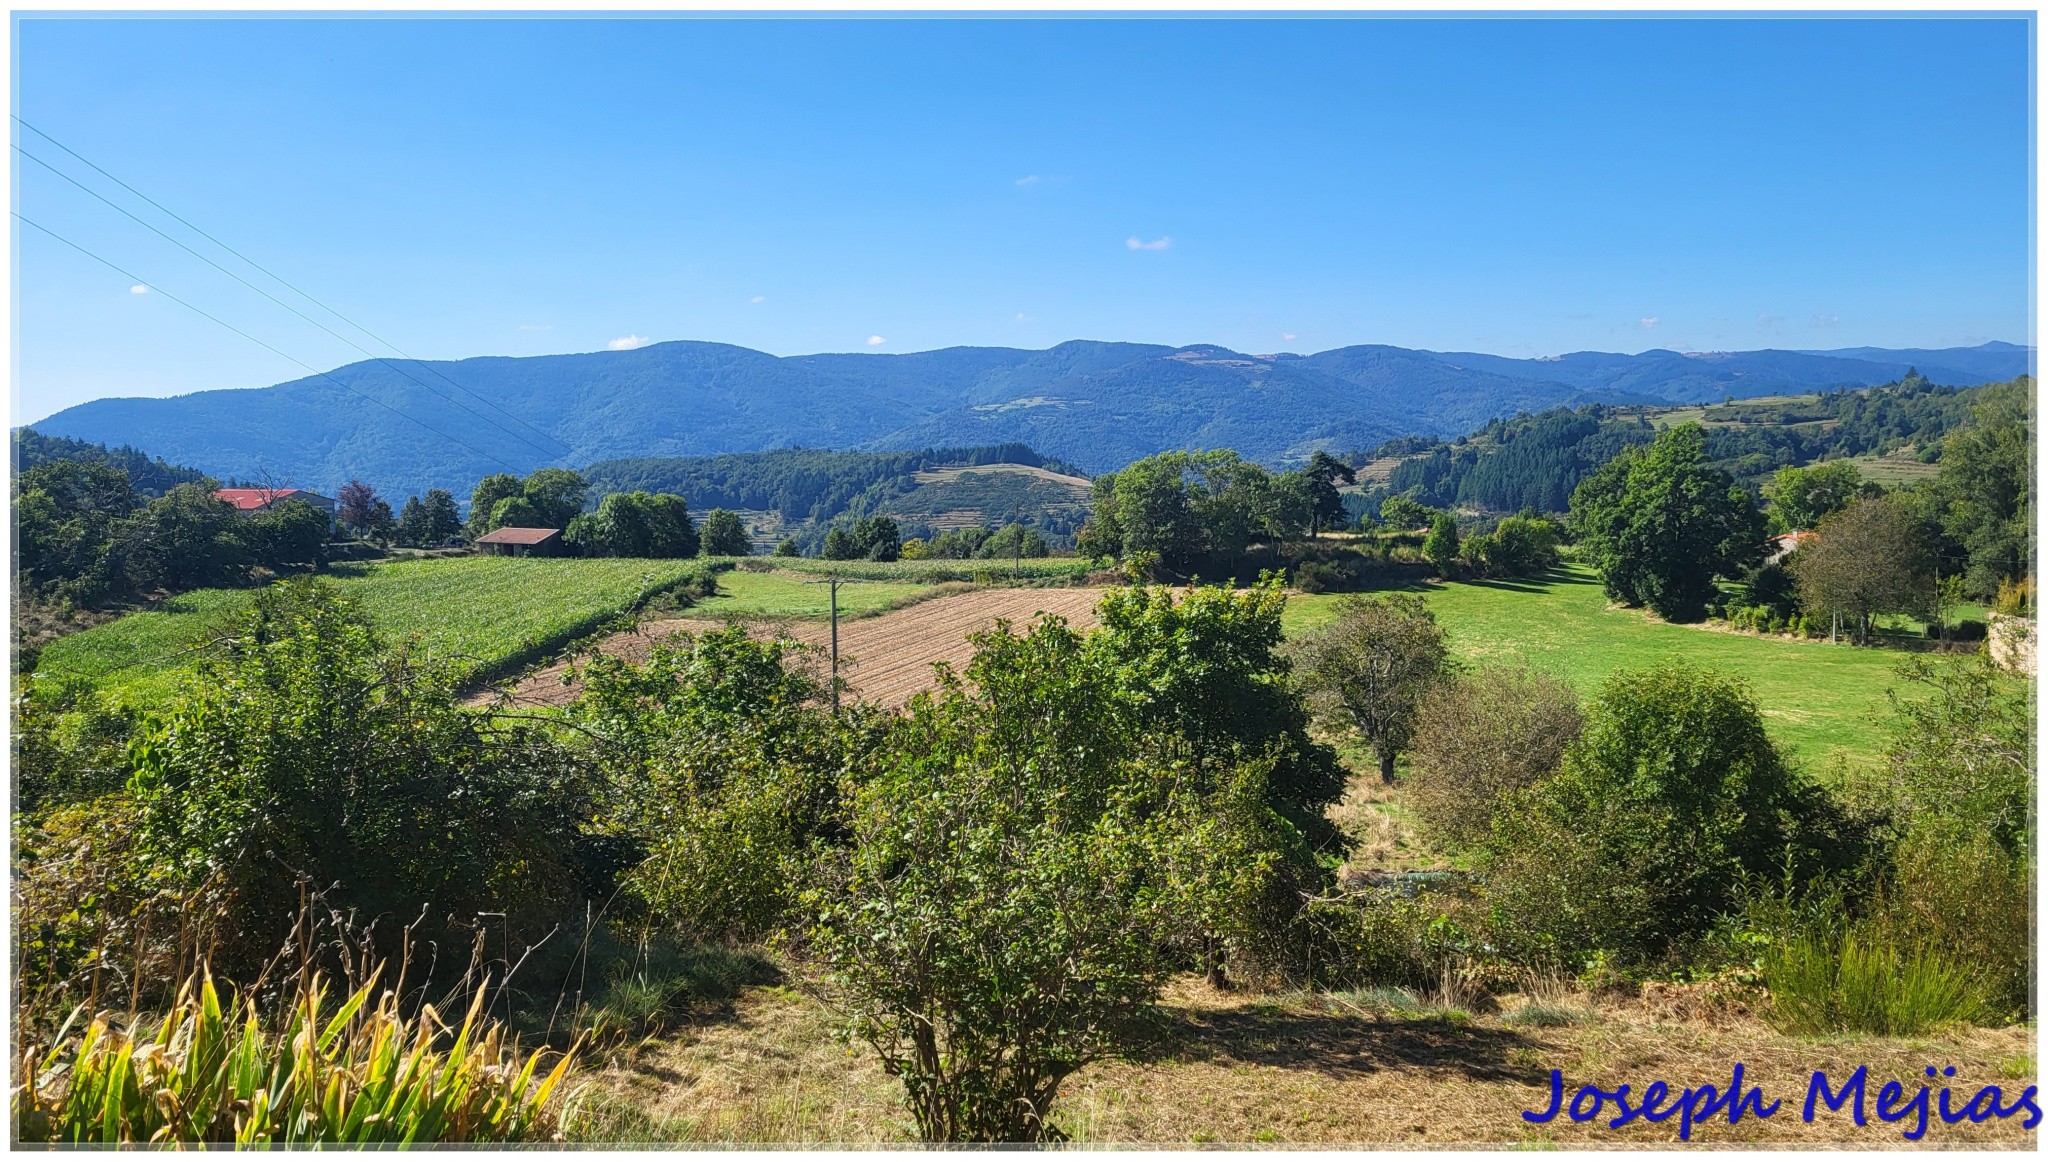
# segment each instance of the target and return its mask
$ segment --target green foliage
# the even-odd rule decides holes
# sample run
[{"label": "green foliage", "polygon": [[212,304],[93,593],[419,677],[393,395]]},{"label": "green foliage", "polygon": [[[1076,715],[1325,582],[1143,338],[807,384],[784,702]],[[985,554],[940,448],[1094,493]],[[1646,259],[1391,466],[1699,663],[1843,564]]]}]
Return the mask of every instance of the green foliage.
[{"label": "green foliage", "polygon": [[886,516],[874,515],[863,518],[854,524],[851,535],[854,548],[861,559],[879,562],[893,562],[900,556],[901,536],[896,520]]},{"label": "green foliage", "polygon": [[803,896],[808,942],[837,983],[848,1035],[873,1047],[889,1073],[901,1079],[921,1136],[932,1141],[1039,1141],[1062,1137],[1048,1117],[1063,1079],[1087,1063],[1115,1051],[1130,1025],[1148,1011],[1173,967],[1158,951],[1176,937],[1187,915],[1212,915],[1212,900],[1237,896],[1265,860],[1244,858],[1259,843],[1238,833],[1262,814],[1256,767],[1216,784],[1148,756],[1117,707],[1129,694],[1095,663],[1082,639],[1054,620],[1018,637],[1005,626],[976,638],[977,655],[964,680],[949,675],[937,695],[920,695],[871,752],[850,810],[851,845],[824,853]]},{"label": "green foliage", "polygon": [[806,648],[786,639],[754,641],[738,626],[694,636],[678,634],[654,645],[642,664],[600,654],[579,671],[586,688],[568,714],[583,731],[585,753],[605,785],[602,828],[644,854],[624,882],[651,920],[687,938],[716,941],[760,938],[779,929],[793,889],[784,864],[831,830],[838,803],[837,777],[843,761],[840,727],[826,711],[826,692]]},{"label": "green foliage", "polygon": [[595,513],[572,521],[578,547],[589,555],[638,558],[684,558],[698,555],[701,540],[681,496],[637,492],[607,494]]},{"label": "green foliage", "polygon": [[473,539],[500,527],[493,519],[499,504],[506,500],[523,496],[523,485],[517,476],[505,472],[487,476],[480,480],[472,494],[469,535]]},{"label": "green foliage", "polygon": [[1716,597],[1715,576],[1734,574],[1761,555],[1762,519],[1749,498],[1725,473],[1704,464],[1704,433],[1698,425],[1688,424],[1665,431],[1645,449],[1631,449],[1602,467],[1573,492],[1571,522],[1586,557],[1600,569],[1608,595],[1627,604],[1648,606],[1669,621],[1695,621],[1704,616],[1707,604]]},{"label": "green foliage", "polygon": [[266,1023],[252,1001],[223,1003],[210,977],[187,978],[169,1012],[120,1024],[101,1013],[72,1035],[77,1016],[50,1043],[33,1046],[21,1064],[24,1083],[12,1092],[15,1139],[25,1143],[111,1146],[233,1144],[239,1147],[440,1143],[502,1143],[558,1140],[562,1084],[575,1060],[573,1048],[543,1074],[541,1049],[521,1061],[517,1043],[498,1022],[481,1016],[487,988],[480,986],[449,1043],[437,1018],[404,1016],[392,990],[374,995],[374,979],[329,1010],[325,985],[316,975],[303,981],[280,1017]]},{"label": "green foliage", "polygon": [[1967,561],[1966,590],[1974,597],[1992,599],[2002,581],[2015,580],[2033,573],[2034,449],[2033,379],[2024,377],[2014,383],[1984,388],[1972,406],[1969,421],[1943,439],[1940,472],[1927,490],[1927,502],[1947,541]]},{"label": "green foliage", "polygon": [[773,556],[780,558],[791,558],[800,557],[801,553],[797,543],[794,538],[786,538],[775,547]]},{"label": "green foliage", "polygon": [[1449,513],[1437,512],[1432,517],[1429,531],[1423,542],[1422,549],[1424,557],[1444,575],[1450,575],[1459,557],[1459,536],[1455,521]]},{"label": "green foliage", "polygon": [[835,561],[853,560],[863,556],[858,543],[846,529],[835,526],[827,532],[820,554],[823,559]]},{"label": "green foliage", "polygon": [[1771,947],[1764,960],[1763,979],[1771,999],[1769,1018],[1779,1030],[1800,1034],[1855,1032],[1891,1036],[1914,1036],[1946,1023],[1972,1021],[1987,1012],[1979,983],[1967,966],[1932,948],[1902,949],[1864,932],[1852,932],[1834,939],[1810,932]]},{"label": "green foliage", "polygon": [[66,462],[103,466],[123,472],[139,496],[155,497],[182,483],[205,483],[210,477],[196,469],[169,464],[130,446],[111,449],[105,445],[72,438],[47,436],[25,427],[16,430],[12,436],[13,470],[17,477],[49,463]]},{"label": "green foliage", "polygon": [[1377,756],[1382,781],[1392,783],[1398,754],[1406,749],[1412,736],[1418,704],[1426,693],[1447,675],[1450,655],[1444,633],[1420,597],[1401,594],[1347,597],[1341,601],[1336,621],[1293,645],[1290,652],[1301,688],[1318,717],[1336,728],[1355,730]]},{"label": "green foliage", "polygon": [[1575,693],[1569,685],[1543,672],[1496,664],[1459,674],[1425,692],[1417,709],[1404,800],[1429,839],[1452,849],[1479,845],[1491,834],[1494,811],[1502,800],[1554,774],[1567,747],[1576,739],[1583,724]]},{"label": "green foliage", "polygon": [[1138,586],[1109,590],[1097,608],[1102,627],[1087,640],[1096,663],[1132,696],[1132,708],[1146,728],[1171,738],[1174,757],[1202,768],[1232,768],[1260,758],[1270,759],[1269,804],[1319,850],[1336,851],[1342,842],[1323,812],[1342,795],[1346,776],[1331,749],[1309,738],[1309,714],[1289,680],[1290,661],[1281,651],[1281,617],[1287,601],[1276,576],[1249,588],[1192,587],[1177,601],[1169,588]]},{"label": "green foliage", "polygon": [[300,579],[265,589],[235,626],[218,659],[205,662],[182,702],[139,734],[131,748],[131,792],[141,812],[139,843],[149,859],[173,884],[221,883],[237,895],[241,929],[222,938],[221,961],[274,948],[295,911],[294,873],[318,885],[340,884],[332,898],[364,915],[414,918],[427,903],[446,915],[540,909],[576,890],[581,781],[554,746],[529,731],[502,728],[457,703],[449,672],[405,646],[384,652],[358,604],[315,581]]},{"label": "green foliage", "polygon": [[1165,573],[1185,577],[1209,560],[1227,571],[1254,541],[1281,539],[1307,531],[1311,502],[1300,477],[1284,482],[1230,450],[1158,453],[1094,480],[1093,509],[1077,543],[1082,555],[1126,560],[1153,555]]},{"label": "green foliage", "polygon": [[1820,520],[1813,537],[1803,540],[1788,562],[1807,611],[1820,615],[1840,614],[1861,642],[1868,640],[1873,616],[1884,613],[1902,613],[1931,618],[1936,614],[1937,597],[1932,549],[1918,524],[1902,504],[1889,497],[1859,499]]},{"label": "green foliage", "polygon": [[119,556],[111,551],[121,524],[138,503],[126,473],[112,466],[58,458],[14,475],[13,496],[16,536],[15,566],[19,588],[89,605],[126,586]]},{"label": "green foliage", "polygon": [[1765,734],[1761,714],[1746,683],[1674,661],[1648,669],[1615,673],[1587,709],[1584,730],[1567,751],[1559,774],[1510,797],[1494,814],[1487,873],[1494,934],[1510,956],[1573,966],[1606,951],[1625,963],[1652,963],[1709,925],[1738,899],[1745,879],[1792,865],[1809,870],[1851,863],[1860,856],[1852,835],[1841,834],[1821,794],[1791,771]]},{"label": "green foliage", "polygon": [[1503,518],[1492,530],[1477,554],[1481,566],[1488,576],[1515,578],[1541,575],[1558,564],[1561,530],[1550,520],[1530,513]]},{"label": "green foliage", "polygon": [[1311,535],[1325,528],[1334,528],[1344,523],[1347,516],[1338,484],[1356,484],[1356,474],[1352,467],[1323,451],[1314,452],[1300,474],[1307,505]]},{"label": "green foliage", "polygon": [[1379,511],[1381,518],[1391,529],[1410,530],[1432,526],[1437,513],[1404,494],[1393,494],[1382,500]]},{"label": "green foliage", "polygon": [[590,489],[581,473],[565,469],[542,468],[522,479],[507,473],[483,477],[473,492],[469,533],[473,539],[501,527],[565,528],[583,509]]},{"label": "green foliage", "polygon": [[725,509],[714,509],[706,515],[702,532],[702,552],[708,556],[746,556],[751,550],[751,539],[746,527],[737,514]]},{"label": "green foliage", "polygon": [[324,511],[301,499],[292,498],[274,503],[241,519],[240,536],[255,561],[275,569],[291,566],[317,567],[325,562],[325,546],[331,530],[330,518]]},{"label": "green foliage", "polygon": [[1873,495],[1880,490],[1866,484],[1855,464],[1847,459],[1833,459],[1805,467],[1789,466],[1779,469],[1762,487],[1770,531],[1777,533],[1814,529],[1824,517],[1847,507],[1856,499]]},{"label": "green foliage", "polygon": [[163,588],[178,590],[233,584],[241,580],[241,569],[250,561],[243,540],[242,518],[231,505],[214,497],[211,490],[200,484],[181,484],[135,511],[121,526],[114,551],[122,556],[129,583],[139,589]]},{"label": "green foliage", "polygon": [[451,493],[442,489],[430,489],[423,503],[418,497],[409,497],[401,511],[395,535],[401,543],[421,547],[438,545],[460,534],[462,528],[456,504]]}]

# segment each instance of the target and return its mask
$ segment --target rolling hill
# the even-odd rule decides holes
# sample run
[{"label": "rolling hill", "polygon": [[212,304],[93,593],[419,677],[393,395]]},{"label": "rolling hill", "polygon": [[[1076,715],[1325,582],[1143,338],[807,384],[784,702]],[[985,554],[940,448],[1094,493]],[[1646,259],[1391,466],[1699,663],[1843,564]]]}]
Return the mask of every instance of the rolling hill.
[{"label": "rolling hill", "polygon": [[2033,349],[2006,344],[1938,351],[1576,353],[1543,360],[1360,345],[1309,355],[1252,355],[1217,347],[1074,341],[1046,350],[955,348],[899,355],[831,354],[779,357],[731,345],[680,340],[630,351],[435,362],[369,360],[272,387],[202,392],[164,399],[109,398],[68,408],[33,424],[45,435],[140,447],[215,475],[331,490],[358,476],[397,496],[442,486],[464,495],[483,474],[636,457],[702,456],[790,447],[879,449],[1024,443],[1095,473],[1164,449],[1227,446],[1270,464],[1296,461],[1316,448],[1359,449],[1400,434],[1458,435],[1503,414],[1593,403],[1686,403],[1892,382],[1912,365],[1937,382],[1964,384],[2011,377],[2031,368]]}]

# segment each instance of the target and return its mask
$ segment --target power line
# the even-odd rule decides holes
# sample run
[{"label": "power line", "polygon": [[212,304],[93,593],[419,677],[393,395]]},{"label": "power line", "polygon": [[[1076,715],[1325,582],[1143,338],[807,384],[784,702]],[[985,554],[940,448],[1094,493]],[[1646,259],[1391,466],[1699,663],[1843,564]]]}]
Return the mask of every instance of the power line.
[{"label": "power line", "polygon": [[[573,446],[541,428],[515,415],[422,360],[408,354],[392,342],[372,332],[279,275],[237,250],[85,157],[49,134],[16,115],[10,115],[12,119],[24,127],[37,134],[58,148],[150,205],[307,301],[380,344],[398,353],[400,357],[417,364],[423,369],[515,422],[544,437],[562,446],[564,450],[573,450]],[[37,161],[70,180],[67,175],[63,175],[45,162]]]},{"label": "power line", "polygon": [[522,442],[551,458],[559,453],[530,439],[436,390],[388,359],[374,353],[323,324],[167,233],[47,162],[15,144],[16,151],[128,218],[344,344],[393,370],[431,395],[463,410],[482,423],[493,425],[505,435]]},{"label": "power line", "polygon": [[152,290],[205,318],[326,380],[385,409],[454,444],[517,473],[516,467],[420,420],[294,357],[145,279],[17,212],[12,212],[15,218],[129,279],[133,283],[150,286]]}]

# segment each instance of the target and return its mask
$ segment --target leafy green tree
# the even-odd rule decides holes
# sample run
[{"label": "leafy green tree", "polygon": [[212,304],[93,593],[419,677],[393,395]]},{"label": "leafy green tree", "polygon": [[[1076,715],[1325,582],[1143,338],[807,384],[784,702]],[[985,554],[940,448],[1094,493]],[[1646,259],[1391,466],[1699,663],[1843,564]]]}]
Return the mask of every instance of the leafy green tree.
[{"label": "leafy green tree", "polygon": [[585,507],[588,488],[583,476],[573,470],[554,468],[542,468],[527,476],[521,485],[521,492],[532,505],[540,523],[533,527],[562,528]]},{"label": "leafy green tree", "polygon": [[1865,482],[1855,464],[1847,459],[1834,459],[1803,467],[1789,466],[1780,469],[1763,486],[1762,492],[1767,501],[1766,514],[1772,532],[1785,532],[1812,529],[1827,515],[1845,508],[1857,498],[1874,495],[1882,490]]},{"label": "leafy green tree", "polygon": [[1374,751],[1383,783],[1393,783],[1397,758],[1412,738],[1417,710],[1423,697],[1449,674],[1451,663],[1444,633],[1420,597],[1394,594],[1381,596],[1353,596],[1342,599],[1337,620],[1291,647],[1294,668],[1312,710],[1335,727],[1354,729]]},{"label": "leafy green tree", "polygon": [[1575,692],[1567,683],[1540,671],[1497,666],[1457,675],[1427,691],[1419,703],[1409,754],[1410,771],[1404,787],[1404,800],[1430,839],[1455,847],[1480,846],[1490,835],[1494,811],[1506,796],[1534,785],[1555,773],[1566,749],[1579,733],[1583,723]]},{"label": "leafy green tree", "polygon": [[671,558],[697,556],[700,540],[682,497],[667,494],[625,492],[606,495],[590,521],[578,529],[578,538],[586,543],[585,551],[606,556],[646,558]]},{"label": "leafy green tree", "polygon": [[470,536],[474,539],[500,526],[492,522],[500,503],[510,498],[523,496],[523,485],[516,475],[500,473],[485,477],[478,484],[472,494]]},{"label": "leafy green tree", "polygon": [[1675,661],[1650,668],[1615,673],[1586,710],[1584,730],[1565,752],[1560,773],[1510,797],[1493,815],[1494,832],[1486,864],[1494,930],[1510,955],[1574,967],[1602,950],[1626,964],[1648,964],[1699,933],[1734,906],[1746,879],[1814,873],[1853,862],[1861,853],[1836,830],[1825,796],[1792,771],[1768,737],[1753,692],[1740,680]]},{"label": "leafy green tree", "polygon": [[1539,575],[1557,565],[1560,530],[1550,520],[1531,514],[1521,514],[1501,520],[1480,549],[1479,558],[1488,574],[1505,577],[1526,577]]},{"label": "leafy green tree", "polygon": [[427,509],[417,496],[409,496],[399,511],[394,537],[400,545],[419,546],[427,543]]},{"label": "leafy green tree", "polygon": [[98,601],[125,585],[118,560],[110,555],[117,526],[137,505],[127,474],[119,468],[64,459],[52,460],[15,475],[13,485],[16,536],[15,563],[19,586],[28,591],[49,591],[86,605]]},{"label": "leafy green tree", "polygon": [[777,557],[801,557],[801,551],[794,537],[786,538],[776,546],[773,555]]},{"label": "leafy green tree", "polygon": [[1873,616],[1886,613],[1903,613],[1929,618],[1934,617],[1937,596],[1932,548],[1917,521],[1903,505],[1888,498],[1858,500],[1821,520],[1812,537],[1804,539],[1788,561],[1804,605],[1817,614],[1843,614],[1860,644],[1868,641]]},{"label": "leafy green tree", "polygon": [[977,654],[964,679],[947,673],[937,693],[920,695],[871,752],[848,813],[849,842],[815,864],[803,894],[807,945],[829,971],[851,1036],[873,1048],[888,1073],[900,1079],[921,1137],[931,1141],[1048,1141],[1065,1137],[1049,1118],[1064,1079],[1088,1063],[1116,1052],[1132,1023],[1148,1014],[1174,966],[1158,953],[1204,899],[1227,895],[1256,861],[1256,842],[1239,842],[1239,830],[1255,830],[1260,793],[1255,769],[1214,792],[1192,785],[1174,768],[1145,759],[1125,729],[1118,684],[1093,663],[1080,637],[1055,620],[1018,637],[1005,626],[976,638]]},{"label": "leafy green tree", "polygon": [[1042,558],[1049,555],[1049,547],[1042,536],[1036,529],[1020,524],[1012,523],[984,538],[972,556],[983,559]]},{"label": "leafy green tree", "polygon": [[844,527],[834,526],[828,530],[823,542],[821,556],[828,560],[852,560],[861,558],[864,554],[856,539]]},{"label": "leafy green tree", "polygon": [[1449,513],[1437,512],[1432,518],[1429,532],[1425,538],[1422,547],[1423,554],[1442,574],[1449,575],[1459,559],[1459,536],[1454,518]]},{"label": "leafy green tree", "polygon": [[1398,530],[1410,530],[1433,526],[1435,512],[1406,495],[1397,494],[1388,496],[1380,504],[1381,519],[1391,528]]},{"label": "leafy green tree", "polygon": [[1940,470],[1928,491],[1934,518],[1966,562],[1965,585],[1970,595],[1988,600],[1996,594],[2000,581],[2015,581],[2034,573],[2033,517],[2035,506],[2033,460],[2035,446],[2032,378],[2023,376],[2018,382],[1985,388],[1972,408],[1970,420],[1942,440]]},{"label": "leafy green tree", "polygon": [[1093,509],[1079,539],[1080,550],[1091,556],[1121,559],[1150,554],[1168,571],[1179,571],[1191,566],[1202,547],[1202,530],[1192,503],[1192,489],[1183,476],[1182,460],[1174,454],[1162,454],[1143,459],[1117,472],[1097,476],[1093,483]]},{"label": "leafy green tree", "polygon": [[130,583],[139,589],[162,588],[176,590],[233,584],[240,579],[248,562],[240,516],[232,505],[215,497],[211,488],[190,483],[179,485],[132,513],[117,529],[114,552],[121,556]]},{"label": "leafy green tree", "polygon": [[543,518],[539,510],[523,495],[514,495],[499,500],[491,512],[486,527],[486,531],[504,528],[533,528],[548,527],[540,523]]},{"label": "leafy green tree", "polygon": [[1607,595],[1630,605],[1646,605],[1669,621],[1698,621],[1716,594],[1716,575],[1734,576],[1761,556],[1763,519],[1748,496],[1727,473],[1705,465],[1703,428],[1687,423],[1662,432],[1647,448],[1629,448],[1583,482],[1572,495],[1571,522],[1586,556],[1600,568]]},{"label": "leafy green tree", "polygon": [[253,560],[274,570],[292,566],[317,566],[325,562],[325,547],[331,531],[330,520],[326,512],[301,499],[288,498],[243,518],[242,538]]},{"label": "leafy green tree", "polygon": [[714,509],[706,515],[701,532],[702,552],[708,556],[746,556],[751,550],[751,537],[746,527],[737,514],[725,509]]}]

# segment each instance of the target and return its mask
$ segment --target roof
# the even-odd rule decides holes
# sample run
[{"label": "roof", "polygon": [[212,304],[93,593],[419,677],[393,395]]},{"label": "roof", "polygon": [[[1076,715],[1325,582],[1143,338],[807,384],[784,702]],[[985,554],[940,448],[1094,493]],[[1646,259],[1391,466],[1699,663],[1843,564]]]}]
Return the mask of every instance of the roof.
[{"label": "roof", "polygon": [[561,529],[547,528],[503,527],[486,534],[478,539],[478,544],[512,544],[531,545],[538,544],[560,535]]},{"label": "roof", "polygon": [[214,493],[216,498],[227,501],[239,510],[246,511],[262,508],[276,501],[302,494],[302,490],[291,488],[274,489],[262,488],[221,488]]}]

